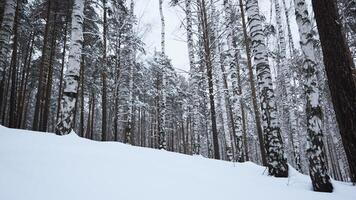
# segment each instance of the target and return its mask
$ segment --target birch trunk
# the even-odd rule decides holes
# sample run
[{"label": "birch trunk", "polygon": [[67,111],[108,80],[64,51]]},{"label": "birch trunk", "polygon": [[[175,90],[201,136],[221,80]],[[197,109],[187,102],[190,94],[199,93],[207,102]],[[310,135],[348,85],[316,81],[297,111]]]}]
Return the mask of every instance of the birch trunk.
[{"label": "birch trunk", "polygon": [[244,7],[243,0],[239,0],[241,14],[241,18],[244,37],[244,42],[247,59],[247,64],[249,81],[251,90],[252,102],[254,112],[254,116],[256,125],[257,132],[259,143],[259,147],[261,154],[262,165],[267,166],[266,149],[265,151],[264,144],[263,133],[261,125],[261,121],[260,112],[258,107],[256,90],[254,74],[252,67],[251,53],[250,44],[250,40],[247,33],[247,26],[245,20],[245,12]]},{"label": "birch trunk", "polygon": [[158,141],[159,145],[159,149],[167,149],[167,139],[165,127],[166,125],[166,71],[167,71],[165,62],[167,58],[166,59],[165,52],[165,24],[163,12],[163,0],[159,0],[159,7],[161,22],[161,51],[162,51],[159,56],[159,63],[161,67],[161,81],[159,89],[159,112],[158,117],[159,125],[158,130],[159,128],[159,139]]},{"label": "birch trunk", "polygon": [[242,139],[243,133],[243,123],[242,116],[243,110],[242,112],[243,107],[241,105],[241,96],[242,94],[240,77],[239,54],[236,41],[235,31],[237,31],[235,22],[234,21],[237,17],[235,12],[231,6],[231,2],[227,0],[224,1],[225,15],[225,21],[228,25],[227,46],[228,47],[227,56],[229,68],[228,73],[228,83],[231,85],[227,87],[230,88],[229,92],[233,109],[233,122],[234,126],[233,127],[234,129],[235,149],[236,154],[234,159],[242,163],[243,159]]},{"label": "birch trunk", "polygon": [[313,42],[312,26],[309,18],[307,6],[304,0],[294,0],[295,8],[295,12],[300,38],[300,43],[303,54],[304,55],[303,68],[305,72],[305,79],[304,83],[306,98],[307,131],[307,141],[308,143],[307,154],[309,162],[309,171],[313,186],[315,191],[332,192],[333,187],[330,181],[330,177],[327,173],[327,167],[326,158],[324,150],[323,135],[321,128],[322,123],[321,119],[323,114],[320,103],[320,97],[319,86],[316,74],[317,72],[317,62],[314,51]]},{"label": "birch trunk", "polygon": [[246,6],[246,11],[248,19],[249,31],[251,39],[254,64],[256,68],[262,115],[262,121],[264,136],[265,147],[267,154],[267,163],[269,174],[276,177],[288,177],[288,167],[284,152],[283,145],[279,123],[277,117],[277,111],[273,86],[272,84],[271,71],[268,61],[267,48],[266,50],[264,35],[262,29],[262,23],[259,12],[258,1],[256,0],[248,0]]},{"label": "birch trunk", "polygon": [[83,38],[83,34],[82,30],[84,14],[83,15],[84,5],[84,0],[74,0],[73,10],[72,17],[71,42],[69,53],[68,63],[68,67],[65,74],[65,80],[63,95],[61,103],[61,116],[60,121],[57,126],[60,135],[68,134],[72,130],[74,109],[77,98],[78,87],[78,83],[80,72],[80,67],[82,48]]}]

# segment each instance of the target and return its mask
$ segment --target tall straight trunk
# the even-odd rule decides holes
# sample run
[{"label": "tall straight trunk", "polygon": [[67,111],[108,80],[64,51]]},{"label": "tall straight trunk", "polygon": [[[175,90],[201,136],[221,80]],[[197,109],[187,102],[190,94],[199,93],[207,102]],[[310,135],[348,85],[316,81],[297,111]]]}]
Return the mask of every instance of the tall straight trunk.
[{"label": "tall straight trunk", "polygon": [[9,127],[12,128],[16,128],[17,124],[16,120],[17,114],[17,107],[16,109],[17,102],[16,104],[17,98],[17,86],[16,88],[17,82],[17,73],[18,45],[18,29],[20,21],[20,13],[21,1],[17,1],[15,16],[13,30],[14,37],[13,39],[12,54],[10,66],[11,75],[11,79],[10,100],[9,121]]},{"label": "tall straight trunk", "polygon": [[46,87],[45,78],[44,78],[47,74],[47,69],[49,65],[49,59],[51,51],[49,43],[50,41],[51,35],[50,37],[51,28],[53,28],[52,21],[52,1],[48,1],[46,18],[47,18],[44,35],[44,40],[41,58],[40,69],[39,67],[40,72],[39,74],[37,92],[36,97],[36,101],[34,115],[33,119],[32,130],[38,131],[39,129],[42,111],[44,101],[45,91],[45,85]]},{"label": "tall straight trunk", "polygon": [[159,132],[158,141],[159,145],[158,148],[161,149],[167,149],[167,144],[166,123],[166,78],[167,68],[166,70],[167,65],[165,61],[167,60],[167,58],[165,54],[165,22],[163,12],[163,0],[159,0],[159,8],[161,23],[161,52],[159,56],[160,63],[161,67],[161,79],[159,89],[159,104],[158,121],[159,127],[158,125]]},{"label": "tall straight trunk", "polygon": [[281,135],[281,131],[277,117],[277,109],[275,99],[274,91],[272,83],[271,72],[268,60],[267,50],[265,44],[264,34],[262,28],[262,23],[259,12],[258,1],[256,0],[248,0],[246,6],[246,12],[248,17],[249,33],[251,37],[253,57],[256,69],[262,116],[265,147],[267,154],[267,163],[269,174],[276,177],[288,177],[288,167],[286,159],[284,155],[283,143]]},{"label": "tall straight trunk", "polygon": [[68,66],[67,70],[65,74],[65,83],[64,88],[63,95],[60,108],[62,117],[60,122],[57,127],[60,135],[68,134],[72,130],[73,120],[73,115],[75,104],[77,99],[78,83],[80,72],[80,63],[82,50],[83,36],[82,28],[83,24],[83,20],[84,0],[74,0],[72,18],[71,41],[72,41],[70,51],[69,50]]},{"label": "tall straight trunk", "polygon": [[3,113],[5,113],[5,107],[3,100],[6,99],[5,90],[5,85],[6,69],[8,65],[9,56],[11,47],[10,42],[13,31],[14,21],[15,21],[16,5],[17,5],[15,0],[5,0],[4,10],[3,15],[2,21],[0,29],[0,106],[2,110]]},{"label": "tall straight trunk", "polygon": [[253,70],[252,65],[250,43],[250,38],[248,37],[247,30],[247,26],[245,20],[245,12],[244,5],[242,0],[239,0],[241,15],[242,25],[243,29],[244,39],[245,48],[247,56],[247,63],[249,80],[251,91],[253,107],[256,126],[258,138],[259,140],[259,146],[261,154],[262,164],[267,167],[267,160],[266,151],[264,147],[264,143],[262,127],[261,122],[261,117],[260,112],[258,107],[256,89],[255,79]]},{"label": "tall straight trunk", "polygon": [[351,180],[356,184],[356,79],[352,72],[354,65],[344,34],[337,8],[336,2],[333,0],[312,0],[316,20],[323,52],[323,56],[331,94],[340,133],[347,157],[351,174]]},{"label": "tall straight trunk", "polygon": [[90,122],[91,120],[90,129],[90,139],[92,139],[93,141],[94,137],[94,127],[95,111],[95,97],[93,92],[92,94],[92,104],[91,117]]},{"label": "tall straight trunk", "polygon": [[84,97],[84,72],[85,62],[84,55],[82,55],[81,65],[80,76],[80,101],[81,99],[80,106],[80,123],[79,127],[80,133],[78,134],[82,137],[85,137],[84,130]]},{"label": "tall straight trunk", "polygon": [[28,79],[31,63],[32,58],[33,48],[35,36],[35,32],[32,32],[31,35],[31,39],[28,44],[28,46],[26,52],[25,61],[23,67],[23,71],[21,81],[20,90],[18,100],[18,105],[17,124],[17,128],[22,128],[21,123],[23,121],[24,115],[24,109],[27,89]]},{"label": "tall straight trunk", "polygon": [[161,51],[164,55],[165,53],[165,21],[163,13],[163,0],[159,0],[159,8],[161,23]]},{"label": "tall straight trunk", "polygon": [[92,105],[93,107],[92,103],[91,94],[89,94],[89,109],[88,107],[89,112],[87,118],[87,124],[86,129],[85,138],[89,139],[91,138],[90,135],[91,120],[92,110]]},{"label": "tall straight trunk", "polygon": [[224,0],[225,16],[225,21],[228,25],[228,33],[227,37],[228,47],[227,59],[229,67],[229,71],[228,75],[229,79],[229,83],[231,83],[231,87],[230,91],[226,80],[225,83],[227,89],[228,89],[230,97],[228,104],[230,105],[231,109],[231,115],[234,138],[235,148],[235,161],[241,162],[244,160],[243,155],[243,141],[242,137],[244,133],[243,123],[245,123],[242,116],[243,110],[242,101],[241,103],[242,94],[240,74],[239,52],[237,47],[237,43],[235,33],[237,29],[237,25],[235,21],[237,13],[232,7],[230,0]]},{"label": "tall straight trunk", "polygon": [[119,110],[119,82],[121,74],[121,49],[120,51],[121,43],[121,39],[122,35],[120,31],[118,38],[116,39],[118,40],[116,48],[116,53],[117,57],[115,61],[116,62],[115,77],[115,93],[114,112],[114,123],[113,121],[114,127],[114,141],[118,141],[118,128]]},{"label": "tall straight trunk", "polygon": [[108,138],[107,137],[107,118],[107,80],[106,80],[107,78],[105,73],[102,73],[102,84],[103,82],[102,89],[102,136],[101,140],[103,141],[107,141]]},{"label": "tall straight trunk", "polygon": [[107,96],[106,85],[106,77],[107,53],[107,30],[108,26],[107,21],[107,1],[105,0],[103,0],[103,65],[101,77],[102,79],[102,135],[101,139],[102,141],[106,141],[107,139],[107,109],[106,104],[107,100],[106,94]]},{"label": "tall straight trunk", "polygon": [[212,137],[213,142],[214,158],[216,159],[220,159],[220,155],[219,144],[217,127],[216,116],[216,111],[215,106],[213,77],[212,68],[213,70],[212,61],[212,60],[209,35],[209,27],[206,8],[205,0],[198,0],[199,9],[202,20],[201,27],[202,25],[203,36],[204,56],[204,60],[206,68],[208,83],[208,88],[210,104],[210,115],[211,119]]},{"label": "tall straight trunk", "polygon": [[304,56],[303,67],[305,74],[305,79],[304,83],[306,98],[307,131],[307,139],[308,143],[307,154],[309,161],[309,172],[312,182],[314,190],[324,192],[332,192],[333,187],[330,181],[330,178],[327,173],[327,166],[323,140],[323,133],[321,129],[322,118],[323,112],[320,103],[320,95],[317,77],[317,62],[314,51],[313,42],[312,26],[309,19],[308,10],[305,0],[294,0],[296,19],[299,31],[301,48]]},{"label": "tall straight trunk", "polygon": [[[221,66],[218,66],[214,69],[217,79],[215,82],[217,86],[216,88],[217,90],[216,94],[217,98],[217,106],[219,109],[219,113],[221,116],[221,121],[222,127],[220,128],[224,131],[221,132],[224,137],[226,145],[225,151],[227,158],[229,161],[233,161],[235,156],[234,154],[233,145],[233,138],[231,133],[230,132],[230,127],[228,126],[228,122],[227,99],[229,99],[228,88],[227,84],[225,84],[226,80],[225,69],[224,62],[222,58],[222,55],[220,55],[220,63],[217,64]],[[234,121],[234,118],[230,119]],[[220,43],[219,46],[221,45]]]},{"label": "tall straight trunk", "polygon": [[186,18],[187,41],[190,70],[192,82],[193,92],[193,121],[192,134],[195,139],[194,142],[194,154],[199,154],[200,152],[200,146],[198,142],[199,132],[199,126],[200,122],[199,113],[199,107],[200,103],[199,98],[199,87],[198,83],[199,75],[198,76],[199,71],[198,67],[195,62],[194,47],[193,34],[192,19],[191,0],[185,0]]},{"label": "tall straight trunk", "polygon": [[65,59],[67,47],[67,41],[68,27],[70,15],[70,11],[69,6],[71,4],[68,4],[68,9],[65,21],[64,31],[63,42],[63,48],[61,62],[61,67],[59,83],[59,87],[57,103],[57,107],[56,122],[57,123],[59,122],[60,112],[60,105],[63,93],[63,81],[64,75]]},{"label": "tall straight trunk", "polygon": [[[9,78],[4,81],[6,81],[5,84],[4,95],[4,99],[5,101],[3,102],[2,111],[3,111],[2,116],[2,121],[4,125],[8,125],[8,121],[6,116],[8,109],[8,99],[10,87],[10,78]],[[7,70],[8,76],[10,76],[11,71],[9,70]],[[5,73],[4,75],[6,75]]]},{"label": "tall straight trunk", "polygon": [[[46,84],[45,89],[46,87],[45,94],[44,103],[41,115],[40,116],[40,123],[39,130],[44,132],[47,131],[48,121],[48,120],[50,113],[50,105],[52,88],[53,78],[53,68],[55,56],[56,51],[55,51],[57,35],[57,28],[53,25],[52,31],[51,35],[52,35],[50,47],[51,51],[49,59],[48,72],[46,79]],[[55,20],[57,19],[56,15],[53,19]]]},{"label": "tall straight trunk", "polygon": [[295,50],[293,39],[290,23],[289,14],[286,4],[286,0],[282,0],[283,6],[285,13],[286,22],[288,35],[289,48],[290,52],[290,53],[292,57]]},{"label": "tall straight trunk", "polygon": [[[135,62],[135,51],[133,47],[134,45],[132,39],[130,39],[129,43],[131,47],[129,50],[129,61],[128,65],[129,69],[129,78],[128,82],[129,89],[128,87],[129,92],[128,96],[128,107],[127,122],[125,130],[125,143],[134,144],[133,135],[133,123],[134,125],[133,118],[133,90],[134,90],[133,86],[134,82],[133,81]],[[134,4],[133,0],[132,0],[130,4],[130,14],[132,20],[134,17]],[[130,35],[134,35],[133,27],[133,23],[134,23],[131,19],[129,23],[130,26],[129,31]]]}]

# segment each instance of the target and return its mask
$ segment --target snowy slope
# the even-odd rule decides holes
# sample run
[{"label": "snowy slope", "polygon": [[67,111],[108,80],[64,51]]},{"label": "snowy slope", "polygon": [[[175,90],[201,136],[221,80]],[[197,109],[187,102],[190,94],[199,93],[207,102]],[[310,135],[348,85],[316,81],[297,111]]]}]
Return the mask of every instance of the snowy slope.
[{"label": "snowy slope", "polygon": [[257,199],[290,200],[296,199],[311,200],[347,200],[356,199],[356,188],[345,183],[333,181],[335,192],[331,194],[312,192],[309,177],[299,174],[293,169],[289,179],[278,179],[264,175],[264,168],[251,163],[235,164],[227,162],[211,160],[196,156],[189,156],[168,152],[130,146],[119,143],[108,142],[104,143],[91,141],[80,138],[74,134],[61,137],[53,134],[8,129],[0,126],[0,200],[7,200],[143,200],[158,200],[162,199],[179,200],[231,200],[246,199],[253,200]]}]

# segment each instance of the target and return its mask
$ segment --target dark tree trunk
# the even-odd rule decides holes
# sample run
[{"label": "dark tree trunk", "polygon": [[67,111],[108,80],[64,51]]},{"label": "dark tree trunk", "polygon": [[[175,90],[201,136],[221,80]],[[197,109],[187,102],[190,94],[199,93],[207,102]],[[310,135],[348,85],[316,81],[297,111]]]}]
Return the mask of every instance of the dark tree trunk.
[{"label": "dark tree trunk", "polygon": [[22,128],[22,124],[21,126],[24,116],[24,110],[26,93],[28,81],[28,77],[30,69],[32,57],[33,48],[34,42],[35,34],[33,31],[31,35],[31,40],[29,41],[28,46],[26,51],[25,62],[23,66],[24,66],[20,88],[18,100],[18,106],[17,123],[17,128]]},{"label": "dark tree trunk", "polygon": [[93,141],[94,137],[94,124],[95,108],[95,102],[94,93],[92,93],[92,108],[91,117],[90,122],[91,120],[90,127],[90,139],[92,139]]},{"label": "dark tree trunk", "polygon": [[[51,42],[50,47],[51,51],[49,59],[48,72],[46,79],[45,93],[44,98],[44,103],[40,117],[40,125],[39,130],[44,132],[47,131],[48,121],[50,110],[50,105],[52,88],[53,78],[53,67],[54,59],[56,51],[55,52],[57,33],[57,28],[53,25],[52,24]],[[52,20],[56,20],[56,15]]]},{"label": "dark tree trunk", "polygon": [[323,52],[323,56],[331,94],[335,112],[342,140],[348,160],[351,173],[351,179],[355,184],[356,180],[356,81],[352,74],[352,68],[354,65],[342,28],[342,24],[337,10],[337,6],[334,0],[312,0],[316,20]]},{"label": "dark tree trunk", "polygon": [[81,104],[80,111],[80,116],[79,135],[82,137],[84,137],[85,133],[84,135],[84,68],[85,64],[84,55],[82,55],[81,71],[79,72],[81,73],[80,78],[80,106]]},{"label": "dark tree trunk", "polygon": [[17,96],[17,91],[16,87],[17,81],[17,67],[18,47],[18,31],[20,16],[20,10],[21,2],[23,1],[17,1],[15,17],[14,21],[13,34],[14,34],[13,43],[12,54],[10,66],[11,81],[10,98],[9,122],[9,127],[12,128],[16,128],[17,124],[16,120],[17,114],[16,106]]},{"label": "dark tree trunk", "polygon": [[102,137],[102,141],[106,141],[107,139],[107,107],[106,103],[107,101],[106,92],[107,94],[106,87],[106,74],[107,54],[107,43],[106,39],[107,35],[107,15],[106,0],[103,0],[103,7],[104,5],[103,12],[103,44],[104,42],[103,48],[104,52],[103,53],[103,60],[102,79],[102,84],[103,82],[102,89]]},{"label": "dark tree trunk", "polygon": [[213,77],[212,68],[213,68],[211,60],[211,52],[208,28],[208,22],[206,9],[205,0],[199,0],[200,13],[202,20],[202,25],[201,23],[203,34],[203,39],[205,55],[205,63],[207,70],[208,86],[210,105],[210,110],[212,131],[214,155],[215,160],[216,159],[220,159],[220,154],[218,136],[216,117],[215,103],[214,96],[213,81]]},{"label": "dark tree trunk", "polygon": [[107,100],[106,102],[107,97],[106,90],[107,92],[106,85],[106,76],[104,72],[102,75],[102,80],[103,84],[102,89],[102,137],[102,141],[107,141],[107,123]]},{"label": "dark tree trunk", "polygon": [[32,130],[36,131],[39,130],[40,120],[43,106],[42,106],[45,93],[45,88],[44,77],[47,73],[47,69],[50,55],[49,41],[50,39],[51,19],[51,1],[48,1],[47,10],[47,20],[45,28],[44,39],[40,68],[40,72],[39,74],[37,91],[35,108],[33,121]]}]

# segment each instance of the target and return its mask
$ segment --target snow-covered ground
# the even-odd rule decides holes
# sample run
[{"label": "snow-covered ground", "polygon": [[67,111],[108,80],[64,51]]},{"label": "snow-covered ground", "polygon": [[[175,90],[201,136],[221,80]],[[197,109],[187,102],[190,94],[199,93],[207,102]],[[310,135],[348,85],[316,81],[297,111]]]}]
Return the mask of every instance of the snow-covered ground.
[{"label": "snow-covered ground", "polygon": [[250,162],[239,164],[207,159],[197,156],[189,156],[168,152],[144,148],[135,147],[119,143],[107,142],[96,142],[80,138],[74,134],[60,137],[53,134],[8,129],[0,126],[0,200],[7,200],[132,200],[158,200],[162,199],[177,200],[236,200],[240,199],[257,200],[263,199],[284,200],[356,200],[356,188],[347,183],[333,181],[335,189],[333,194],[319,193],[311,191],[311,183],[308,176],[301,175],[292,169],[288,179],[274,178],[264,174],[265,169]]}]

